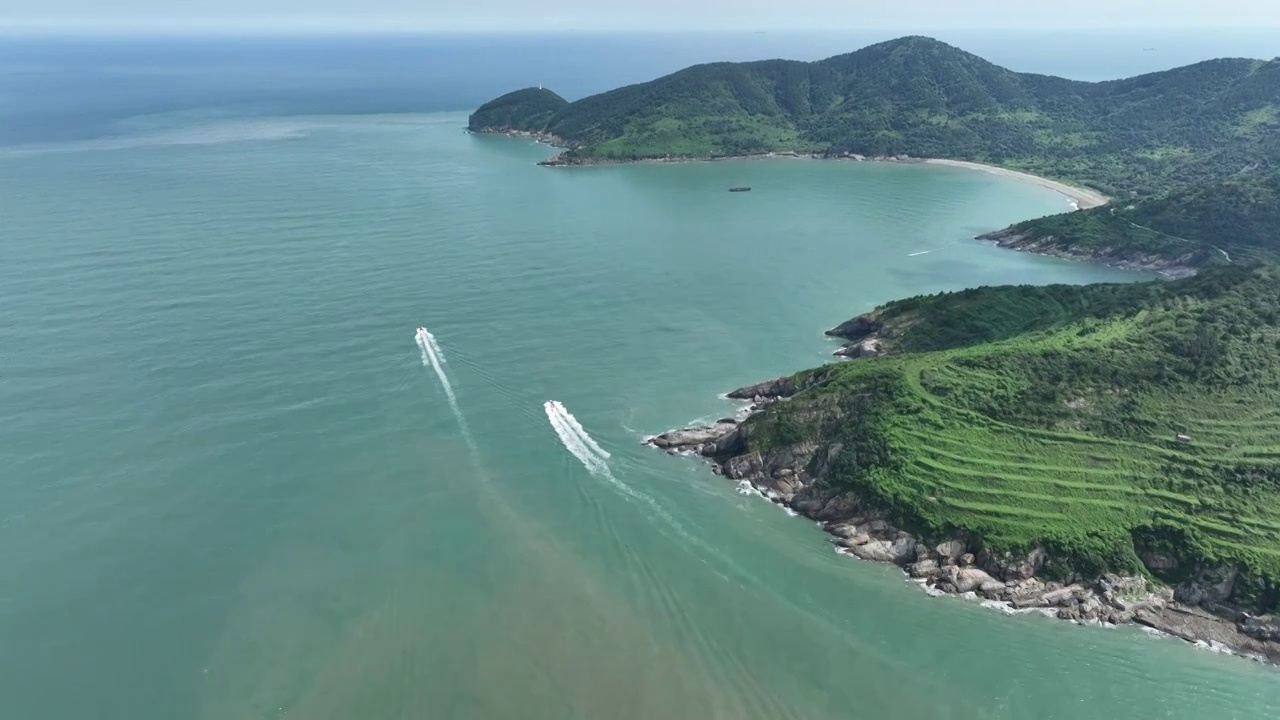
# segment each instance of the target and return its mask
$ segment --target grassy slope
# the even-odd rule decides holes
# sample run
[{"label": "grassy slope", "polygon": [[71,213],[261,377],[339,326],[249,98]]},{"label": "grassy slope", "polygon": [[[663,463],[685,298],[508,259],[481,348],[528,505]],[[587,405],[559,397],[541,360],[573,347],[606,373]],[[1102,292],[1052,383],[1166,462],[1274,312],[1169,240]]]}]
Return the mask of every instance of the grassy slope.
[{"label": "grassy slope", "polygon": [[1187,258],[1186,264],[1194,266],[1223,262],[1280,261],[1280,172],[1267,175],[1241,176],[1207,186],[1192,187],[1124,205],[1118,205],[1032,220],[1017,224],[1005,232],[1021,235],[1032,241],[1049,237],[1059,249],[1098,251],[1121,248],[1133,255],[1142,254]]},{"label": "grassy slope", "polygon": [[[1013,72],[935,40],[911,36],[814,63],[778,60],[698,65],[647,83],[625,87],[565,105],[540,127],[577,144],[577,157],[623,159],[670,156],[697,157],[791,150],[955,158],[985,161],[1094,185],[1109,192],[1154,192],[1179,184],[1220,179],[1280,152],[1275,136],[1280,128],[1280,62],[1217,60],[1116,82],[1090,83]],[[539,124],[546,115],[512,119],[525,130]]]},{"label": "grassy slope", "polygon": [[[1183,560],[1178,570],[1159,572],[1166,581],[1177,581],[1201,564],[1238,564],[1254,579],[1235,600],[1269,610],[1280,600],[1280,278],[1276,268],[1224,267],[1181,281],[1141,285],[1035,288],[991,288],[897,302],[879,311],[896,351],[893,356],[834,365],[806,373],[814,386],[752,419],[752,450],[809,439],[842,445],[826,481],[858,490],[907,527],[929,536],[965,531],[994,549],[1052,548],[1060,573],[1142,570],[1139,554],[1169,553]],[[1177,443],[1176,433],[1191,434],[1192,444]]]}]

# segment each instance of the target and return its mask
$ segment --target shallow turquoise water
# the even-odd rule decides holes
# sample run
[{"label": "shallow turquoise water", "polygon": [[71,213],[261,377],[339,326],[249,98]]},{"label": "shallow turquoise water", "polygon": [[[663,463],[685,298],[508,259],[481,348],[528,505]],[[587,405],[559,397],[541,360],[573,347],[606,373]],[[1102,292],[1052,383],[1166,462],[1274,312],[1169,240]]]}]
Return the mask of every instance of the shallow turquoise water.
[{"label": "shallow turquoise water", "polygon": [[[0,564],[0,691],[5,717],[398,718],[1264,718],[1280,713],[1275,670],[1129,630],[1086,629],[1038,617],[1010,617],[953,599],[930,599],[892,569],[837,557],[815,526],[746,496],[691,462],[640,447],[642,436],[733,410],[719,392],[823,362],[835,346],[821,331],[890,298],[982,284],[1132,279],[1126,273],[999,250],[968,239],[1014,220],[1067,209],[1064,197],[1000,177],[949,168],[781,160],[554,170],[534,166],[548,150],[519,140],[465,135],[458,114],[193,120],[120,138],[0,152]],[[540,407],[560,399],[611,456],[608,475],[592,475],[565,450]],[[413,341],[418,324],[438,337],[458,413]]]}]

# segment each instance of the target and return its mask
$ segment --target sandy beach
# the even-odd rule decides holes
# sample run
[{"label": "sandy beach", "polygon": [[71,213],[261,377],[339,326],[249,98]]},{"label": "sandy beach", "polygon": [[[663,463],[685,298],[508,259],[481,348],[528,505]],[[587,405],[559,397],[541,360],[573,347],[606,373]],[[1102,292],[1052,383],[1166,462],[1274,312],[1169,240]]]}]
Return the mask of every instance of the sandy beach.
[{"label": "sandy beach", "polygon": [[1108,204],[1109,198],[1097,191],[1078,187],[1027,173],[979,163],[964,161],[941,159],[928,159],[925,163],[978,170],[998,175],[1015,178],[1053,190],[1075,201],[1081,210]]}]

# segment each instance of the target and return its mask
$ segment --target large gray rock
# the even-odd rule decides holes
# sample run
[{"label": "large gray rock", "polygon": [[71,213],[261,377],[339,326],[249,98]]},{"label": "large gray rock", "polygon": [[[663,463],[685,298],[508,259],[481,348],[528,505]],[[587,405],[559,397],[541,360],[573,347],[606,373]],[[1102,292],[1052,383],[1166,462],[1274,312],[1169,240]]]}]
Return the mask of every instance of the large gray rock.
[{"label": "large gray rock", "polygon": [[849,538],[858,535],[861,531],[859,525],[853,522],[848,523],[838,523],[830,525],[826,528],[827,532],[839,538]]},{"label": "large gray rock", "polygon": [[1261,617],[1247,617],[1237,624],[1241,632],[1258,640],[1274,642],[1280,642],[1280,626],[1269,616]]},{"label": "large gray rock", "polygon": [[744,426],[735,425],[733,430],[722,435],[712,443],[704,447],[703,453],[716,457],[724,457],[738,454],[747,450],[747,430]]},{"label": "large gray rock", "polygon": [[1089,620],[1097,620],[1101,618],[1105,606],[1097,599],[1093,597],[1087,597],[1080,603],[1080,610],[1082,618]]},{"label": "large gray rock", "polygon": [[995,600],[1002,600],[1007,598],[1008,591],[1005,583],[996,579],[992,579],[982,583],[978,588],[978,592],[985,597]]},{"label": "large gray rock", "polygon": [[922,559],[910,565],[907,572],[914,578],[929,578],[937,575],[940,571],[940,567],[937,561],[933,559]]},{"label": "large gray rock", "polygon": [[[984,571],[979,569],[970,567],[959,569],[955,574],[953,582],[956,587],[957,592],[964,593],[977,590],[987,583],[998,582]],[[1002,589],[1004,583],[1000,583]]]},{"label": "large gray rock", "polygon": [[870,533],[878,533],[892,529],[889,523],[881,519],[872,519],[860,526],[861,530]]},{"label": "large gray rock", "polygon": [[718,423],[711,426],[674,430],[657,436],[651,439],[650,443],[656,447],[663,449],[689,448],[700,447],[706,443],[713,442],[737,429],[736,423]]},{"label": "large gray rock", "polygon": [[849,517],[856,512],[856,504],[851,496],[847,494],[839,494],[825,500],[820,509],[810,517],[822,521],[833,521]]},{"label": "large gray rock", "polygon": [[726,476],[735,480],[739,480],[763,476],[764,461],[760,454],[755,452],[729,458],[723,465]]},{"label": "large gray rock", "polygon": [[938,544],[934,549],[938,556],[949,563],[953,564],[965,553],[965,544],[958,540],[952,540]]},{"label": "large gray rock", "polygon": [[839,538],[835,542],[839,545],[851,549],[871,542],[875,539],[866,533],[859,532],[854,534]]},{"label": "large gray rock", "polygon": [[864,544],[850,548],[853,555],[865,560],[898,564],[905,564],[913,559],[916,551],[916,542],[908,538],[894,540],[872,540]]},{"label": "large gray rock", "polygon": [[977,557],[978,564],[994,576],[1009,581],[1028,579],[1035,576],[1043,566],[1047,557],[1047,552],[1041,548],[1036,548],[1024,556],[1011,553],[1005,553],[1001,555],[995,555],[983,550]]},{"label": "large gray rock", "polygon": [[1219,603],[1225,601],[1232,595],[1239,573],[1235,567],[1223,567],[1208,568],[1199,573],[1195,579],[1177,588],[1175,598],[1180,602],[1190,605],[1197,605],[1209,603]]},{"label": "large gray rock", "polygon": [[1088,591],[1080,585],[1071,585],[1060,589],[1050,591],[1043,594],[1042,598],[1046,605],[1063,607],[1068,606],[1078,605],[1080,600]]}]

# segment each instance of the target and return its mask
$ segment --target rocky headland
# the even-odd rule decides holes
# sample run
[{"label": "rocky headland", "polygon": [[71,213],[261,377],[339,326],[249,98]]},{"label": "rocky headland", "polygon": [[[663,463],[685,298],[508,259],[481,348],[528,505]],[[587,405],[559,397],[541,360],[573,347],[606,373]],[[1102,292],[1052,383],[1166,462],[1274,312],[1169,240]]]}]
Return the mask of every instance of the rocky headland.
[{"label": "rocky headland", "polygon": [[1123,269],[1156,273],[1168,277],[1185,277],[1195,274],[1200,263],[1195,261],[1195,247],[1189,247],[1186,255],[1174,257],[1166,254],[1142,253],[1120,245],[1109,247],[1082,249],[1061,246],[1056,236],[1033,236],[1020,231],[1018,225],[977,236],[978,240],[991,242],[1000,247],[1076,261],[1089,262]]},{"label": "rocky headland", "polygon": [[[698,456],[710,464],[712,472],[822,525],[837,552],[868,561],[892,563],[935,594],[950,594],[996,603],[1011,611],[1035,611],[1081,624],[1136,624],[1204,646],[1280,664],[1280,622],[1270,616],[1257,617],[1227,604],[1239,575],[1227,566],[1188,569],[1189,579],[1174,587],[1161,585],[1142,575],[1125,576],[1109,573],[1094,577],[1062,572],[1060,564],[1043,547],[1021,554],[991,552],[978,540],[961,533],[950,537],[920,537],[895,526],[883,510],[872,506],[856,492],[828,482],[830,460],[841,448],[806,442],[771,447],[763,453],[751,450],[752,416],[805,390],[794,377],[782,377],[728,393],[727,398],[749,402],[735,417],[726,417],[708,425],[673,430],[650,438],[646,443],[671,455]],[[827,333],[851,340],[836,354],[864,358],[882,353],[881,326],[873,316],[860,316]],[[1142,557],[1148,568],[1174,562],[1166,557]]]}]

